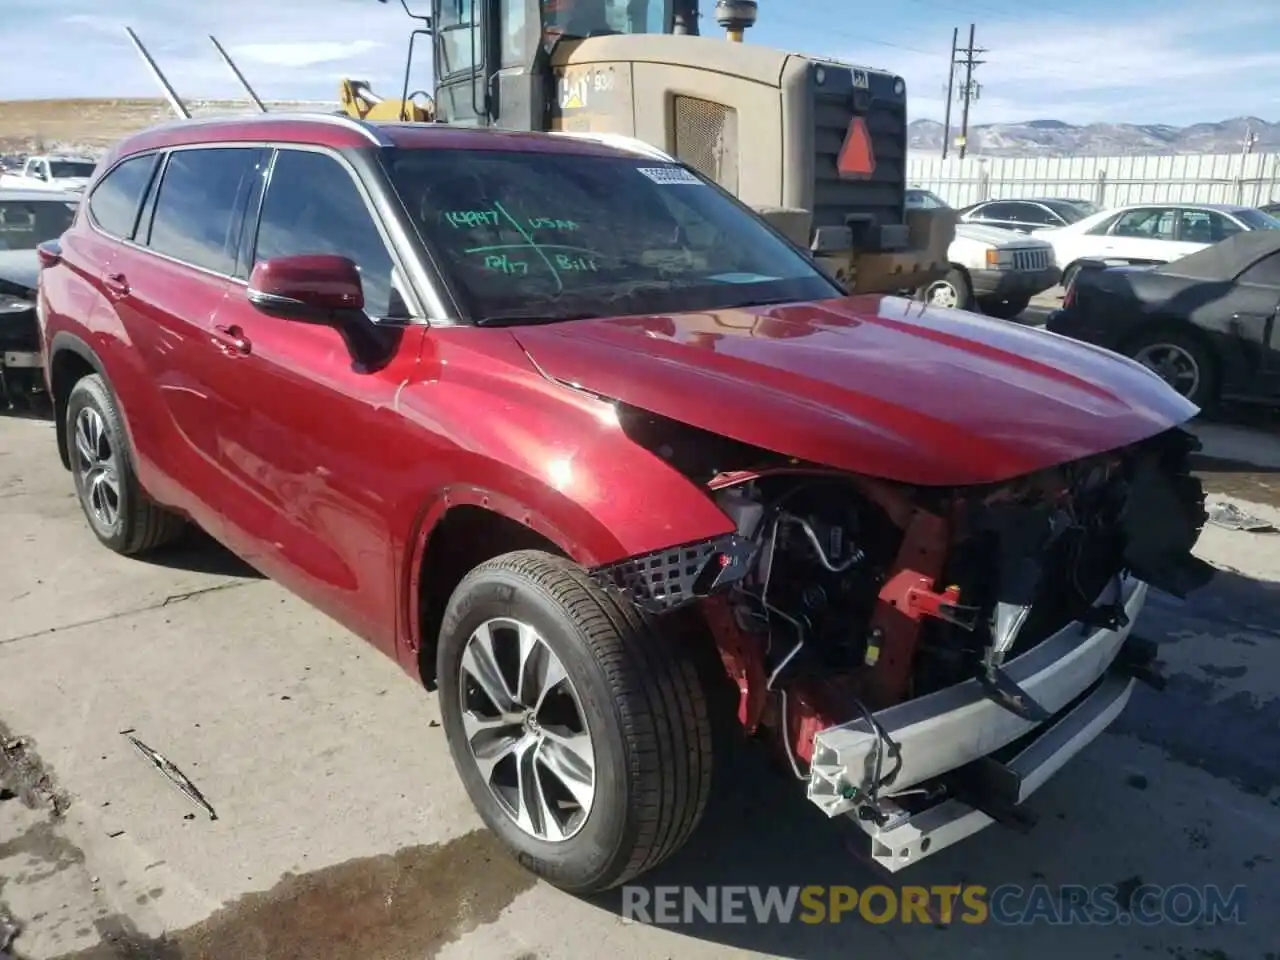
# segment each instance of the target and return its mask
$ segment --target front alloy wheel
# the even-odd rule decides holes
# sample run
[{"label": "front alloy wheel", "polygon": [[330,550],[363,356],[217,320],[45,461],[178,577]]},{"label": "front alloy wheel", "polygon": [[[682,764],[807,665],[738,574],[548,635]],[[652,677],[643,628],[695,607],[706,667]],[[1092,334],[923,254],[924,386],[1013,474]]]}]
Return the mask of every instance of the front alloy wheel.
[{"label": "front alloy wheel", "polygon": [[559,658],[533,626],[510,618],[494,618],[479,625],[467,640],[459,674],[462,721],[469,751],[495,801],[524,832],[542,841],[560,842],[576,834],[591,812],[594,797],[595,767],[592,738],[579,695]]},{"label": "front alloy wheel", "polygon": [[582,895],[620,885],[661,863],[684,844],[700,820],[710,788],[712,743],[706,702],[691,650],[707,639],[690,624],[648,617],[616,590],[606,589],[571,559],[525,549],[499,556],[474,568],[453,591],[442,617],[436,654],[441,718],[451,755],[469,797],[482,819],[523,865],[560,888]]}]

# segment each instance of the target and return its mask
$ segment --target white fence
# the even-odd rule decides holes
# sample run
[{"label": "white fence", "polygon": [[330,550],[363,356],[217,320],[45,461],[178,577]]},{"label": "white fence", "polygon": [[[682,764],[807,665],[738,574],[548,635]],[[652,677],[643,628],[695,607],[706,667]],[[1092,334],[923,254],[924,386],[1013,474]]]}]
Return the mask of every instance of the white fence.
[{"label": "white fence", "polygon": [[1104,207],[1143,202],[1235,203],[1256,206],[1280,199],[1280,153],[1204,155],[1030,158],[948,157],[909,154],[907,173],[909,186],[931,189],[957,208],[986,199],[1043,196],[1074,197],[1091,200]]}]

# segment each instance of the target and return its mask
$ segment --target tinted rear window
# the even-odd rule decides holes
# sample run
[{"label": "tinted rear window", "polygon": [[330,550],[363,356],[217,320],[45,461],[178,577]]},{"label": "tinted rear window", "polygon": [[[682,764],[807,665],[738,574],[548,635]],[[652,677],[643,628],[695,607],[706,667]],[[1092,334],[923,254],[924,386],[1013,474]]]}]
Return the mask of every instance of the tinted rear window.
[{"label": "tinted rear window", "polygon": [[815,270],[811,262],[729,197],[679,166],[643,158],[446,150],[394,152],[388,164],[396,189],[469,313],[476,319],[528,314],[531,320],[707,309],[839,296],[841,292]]},{"label": "tinted rear window", "polygon": [[150,182],[159,155],[149,154],[128,159],[116,166],[96,185],[88,202],[91,215],[98,227],[108,234],[120,238],[132,238],[141,200]]}]

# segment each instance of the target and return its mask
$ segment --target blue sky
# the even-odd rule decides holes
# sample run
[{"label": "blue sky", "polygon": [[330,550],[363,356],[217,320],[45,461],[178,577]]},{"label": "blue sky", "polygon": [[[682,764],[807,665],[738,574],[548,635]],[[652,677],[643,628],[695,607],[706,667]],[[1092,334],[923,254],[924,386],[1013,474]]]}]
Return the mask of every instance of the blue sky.
[{"label": "blue sky", "polygon": [[[983,90],[971,114],[972,123],[1049,118],[1073,122],[1140,122],[1182,124],[1248,114],[1280,121],[1280,4],[1272,0],[1058,0],[1047,3],[1005,0],[761,0],[759,25],[748,34],[748,41],[895,70],[907,78],[912,118],[942,118],[951,28],[960,26],[962,46],[971,21],[977,23],[977,44],[990,49],[975,75]],[[184,98],[235,96],[239,90],[206,38],[211,32],[229,49],[262,97],[270,99],[333,99],[339,76],[366,79],[386,94],[398,90],[410,23],[399,6],[368,0],[4,0],[4,58],[0,73],[0,98],[157,95],[155,86],[123,34],[123,24],[135,28]],[[718,32],[709,15],[715,0],[703,0],[703,32]],[[429,62],[421,59],[414,87],[429,85]]]}]

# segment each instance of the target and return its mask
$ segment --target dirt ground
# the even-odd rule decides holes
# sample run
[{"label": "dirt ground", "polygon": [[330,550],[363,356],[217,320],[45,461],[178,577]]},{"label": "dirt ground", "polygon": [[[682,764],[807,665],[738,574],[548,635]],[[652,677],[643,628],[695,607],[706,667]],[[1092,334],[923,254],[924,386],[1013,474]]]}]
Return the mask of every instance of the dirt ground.
[{"label": "dirt ground", "polygon": [[[50,151],[87,152],[93,154],[105,149],[123,137],[151,125],[175,118],[165,100],[156,99],[67,99],[0,101],[0,156]],[[191,101],[188,105],[194,116],[249,113],[254,109],[248,101]],[[269,109],[299,109],[300,104],[273,101],[266,104]],[[307,104],[308,109],[336,109],[336,104]]]}]

